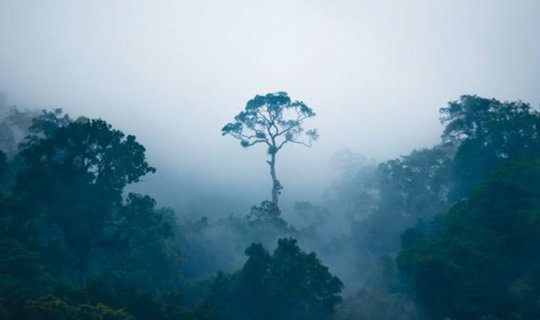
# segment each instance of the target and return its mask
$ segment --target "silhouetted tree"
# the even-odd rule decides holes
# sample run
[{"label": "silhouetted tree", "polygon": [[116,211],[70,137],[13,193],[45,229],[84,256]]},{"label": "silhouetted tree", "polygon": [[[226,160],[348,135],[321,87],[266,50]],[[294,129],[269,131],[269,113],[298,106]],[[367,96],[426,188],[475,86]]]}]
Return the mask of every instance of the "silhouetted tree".
[{"label": "silhouetted tree", "polygon": [[315,116],[313,110],[301,101],[291,101],[286,92],[278,92],[276,93],[270,93],[264,96],[257,95],[254,99],[249,100],[244,110],[235,117],[235,121],[226,125],[222,129],[222,134],[231,136],[241,141],[242,147],[249,147],[259,143],[267,144],[270,160],[267,161],[270,167],[270,172],[272,179],[272,201],[276,206],[278,203],[278,196],[282,187],[276,175],[276,156],[286,143],[300,144],[309,147],[311,147],[313,141],[319,137],[316,129],[304,131],[303,122],[308,118]]},{"label": "silhouetted tree", "polygon": [[215,312],[218,319],[260,319],[264,320],[291,319],[299,320],[308,319],[328,319],[332,313],[336,305],[341,302],[340,294],[343,287],[342,283],[337,277],[333,276],[317,257],[315,253],[306,253],[301,250],[294,239],[290,238],[279,239],[277,249],[271,254],[260,244],[253,244],[244,251],[248,259],[240,271],[231,275],[220,274],[214,281],[205,304],[210,310]]},{"label": "silhouetted tree", "polygon": [[451,195],[455,200],[460,200],[467,195],[474,186],[488,175],[497,166],[508,160],[518,159],[525,156],[540,156],[540,114],[528,104],[520,101],[514,102],[501,102],[495,99],[488,99],[475,96],[464,95],[458,100],[449,103],[447,107],[441,109],[441,120],[446,126],[442,136],[443,142],[457,145],[457,151],[454,158],[453,170],[457,183]]},{"label": "silhouetted tree", "polygon": [[[516,319],[538,319],[540,315],[540,260],[538,254],[540,247],[540,160],[536,158],[527,158],[516,161],[507,162],[498,168],[482,183],[476,188],[468,200],[459,203],[452,207],[448,214],[439,216],[434,221],[431,232],[421,240],[400,253],[397,260],[400,270],[409,276],[416,297],[421,305],[425,307],[433,319],[448,317],[455,319]],[[418,232],[424,232],[417,227]]]},{"label": "silhouetted tree", "polygon": [[[55,132],[58,129],[66,126],[73,122],[73,121],[62,109],[58,108],[51,110],[42,110],[41,113],[32,119],[31,124],[28,128],[30,135],[26,137],[26,140],[32,141],[37,139],[41,139],[51,137]],[[82,117],[77,120],[80,121],[86,121],[89,119]]]},{"label": "silhouetted tree", "polygon": [[114,222],[115,208],[122,206],[122,191],[127,184],[138,181],[140,177],[155,170],[145,161],[145,148],[136,141],[134,136],[125,136],[121,131],[115,130],[103,120],[80,120],[57,128],[49,134],[28,139],[20,153],[25,167],[19,172],[14,192],[15,196],[37,216],[42,217],[54,227],[60,229],[66,245],[76,255],[81,279],[84,282],[91,249],[102,244],[105,230]]},{"label": "silhouetted tree", "polygon": [[109,275],[115,273],[116,278],[128,283],[137,283],[137,287],[147,290],[170,290],[175,288],[179,281],[180,253],[177,248],[170,248],[175,235],[174,212],[164,209],[156,209],[156,201],[149,196],[129,193],[126,198],[125,205],[118,209],[113,221],[109,223],[107,234],[101,241],[101,247],[108,250],[102,250],[98,264],[104,268]]},{"label": "silhouetted tree", "polygon": [[156,201],[148,196],[124,192],[127,185],[138,180],[145,174],[155,170],[145,161],[145,149],[134,138],[114,129],[104,121],[79,118],[75,121],[58,109],[39,113],[19,112],[12,108],[6,121],[0,121],[0,319],[90,319],[129,320],[212,319],[203,311],[193,312],[186,308],[178,290],[182,285],[178,245],[173,242],[176,234],[176,224],[173,210],[156,208]]}]

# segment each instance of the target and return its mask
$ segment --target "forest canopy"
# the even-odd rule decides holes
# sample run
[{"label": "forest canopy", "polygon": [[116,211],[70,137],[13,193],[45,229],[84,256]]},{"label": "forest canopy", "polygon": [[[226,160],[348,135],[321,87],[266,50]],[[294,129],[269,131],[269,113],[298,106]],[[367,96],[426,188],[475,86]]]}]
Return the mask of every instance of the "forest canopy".
[{"label": "forest canopy", "polygon": [[[5,319],[342,319],[530,319],[540,318],[540,261],[537,257],[540,229],[540,114],[526,102],[505,102],[466,94],[439,110],[444,128],[439,143],[429,148],[414,150],[407,155],[376,163],[350,153],[342,154],[339,162],[344,172],[318,204],[299,200],[290,213],[274,199],[275,181],[270,199],[255,203],[241,214],[185,217],[183,212],[160,206],[151,195],[135,192],[132,186],[157,170],[147,161],[146,149],[133,135],[125,134],[104,120],[69,116],[61,110],[26,111],[15,107],[5,110],[0,126],[0,318]],[[296,142],[304,132],[302,121],[315,115],[309,107],[281,92],[257,97],[221,132],[240,139],[243,146],[269,142],[269,155],[272,159],[284,144]],[[285,120],[280,111],[297,108],[297,120]],[[266,112],[270,121],[258,117],[259,112]],[[274,146],[276,136],[286,139]],[[254,137],[243,130],[255,130]],[[297,215],[296,223],[288,219]]]}]

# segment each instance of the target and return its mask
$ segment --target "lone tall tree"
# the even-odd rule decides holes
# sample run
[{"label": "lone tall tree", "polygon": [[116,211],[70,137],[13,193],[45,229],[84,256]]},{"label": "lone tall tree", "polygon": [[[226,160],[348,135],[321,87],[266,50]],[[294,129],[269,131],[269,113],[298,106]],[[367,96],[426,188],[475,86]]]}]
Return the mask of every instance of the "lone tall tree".
[{"label": "lone tall tree", "polygon": [[245,110],[239,113],[234,119],[235,121],[224,126],[222,129],[222,135],[230,135],[240,141],[243,147],[249,147],[259,143],[263,143],[267,145],[270,158],[267,162],[270,167],[270,172],[272,179],[272,201],[276,206],[278,203],[278,196],[282,187],[276,175],[276,155],[282,149],[285,144],[290,143],[298,144],[311,147],[313,142],[319,137],[316,129],[304,130],[303,123],[305,119],[315,116],[313,110],[301,101],[291,101],[287,93],[283,92],[276,93],[270,93],[263,96],[257,95],[247,103]]}]

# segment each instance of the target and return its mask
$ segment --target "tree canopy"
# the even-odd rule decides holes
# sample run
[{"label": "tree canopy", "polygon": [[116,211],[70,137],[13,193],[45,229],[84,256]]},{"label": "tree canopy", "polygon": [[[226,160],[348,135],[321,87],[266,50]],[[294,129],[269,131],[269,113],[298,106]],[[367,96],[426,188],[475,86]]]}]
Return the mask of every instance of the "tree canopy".
[{"label": "tree canopy", "polygon": [[[130,186],[156,170],[147,162],[145,147],[101,119],[72,118],[60,110],[22,113],[13,107],[0,122],[0,306],[0,319],[135,319],[168,320],[177,319],[218,320],[267,319],[423,319],[539,319],[540,263],[537,257],[540,240],[540,172],[539,113],[524,102],[506,102],[465,95],[440,110],[445,129],[440,144],[377,164],[351,154],[342,154],[342,179],[331,186],[334,191],[323,196],[322,203],[297,202],[292,211],[278,207],[277,196],[280,188],[275,169],[277,153],[288,143],[310,146],[317,134],[303,128],[303,121],[314,116],[313,110],[281,93],[255,97],[222,133],[238,139],[246,147],[262,144],[268,149],[275,201],[263,201],[240,214],[232,213],[228,216],[176,215],[172,209],[160,208],[151,196],[129,192]],[[345,295],[345,304],[341,304],[343,284],[334,272],[360,291]],[[299,242],[318,252],[303,252]],[[332,274],[319,258],[330,264]]]},{"label": "tree canopy", "polygon": [[499,168],[475,190],[469,200],[455,205],[448,214],[437,217],[430,233],[410,247],[401,252],[397,260],[399,268],[410,277],[416,297],[434,318],[449,317],[459,319],[479,319],[490,316],[494,319],[531,319],[540,317],[540,310],[537,305],[540,300],[540,261],[537,254],[540,242],[540,161],[536,158],[509,162]]},{"label": "tree canopy", "polygon": [[540,156],[540,114],[528,104],[520,101],[512,102],[502,102],[497,100],[465,95],[458,100],[449,103],[447,107],[441,109],[441,120],[446,126],[442,136],[443,142],[454,144],[457,148],[453,168],[456,184],[451,196],[459,200],[467,195],[477,183],[488,175],[495,167],[510,159],[517,159],[524,156]]},{"label": "tree canopy", "polygon": [[205,303],[209,309],[215,312],[219,319],[298,319],[328,319],[334,308],[341,300],[340,293],[343,287],[342,283],[337,277],[333,276],[317,257],[315,253],[305,253],[299,247],[296,240],[289,238],[278,239],[278,245],[272,255],[261,244],[252,244],[245,251],[248,259],[240,271],[231,275],[220,274],[213,283],[208,297]]},{"label": "tree canopy", "polygon": [[93,247],[101,245],[109,229],[118,218],[115,210],[122,205],[122,193],[125,186],[130,183],[139,181],[140,177],[155,170],[145,161],[145,148],[136,141],[134,136],[125,136],[120,130],[115,130],[106,122],[98,119],[70,122],[53,130],[47,135],[30,137],[23,146],[20,155],[24,162],[23,168],[19,171],[13,194],[37,217],[43,216],[47,222],[61,231],[68,247],[77,257],[81,277],[85,278],[90,252]]},{"label": "tree canopy", "polygon": [[226,124],[222,129],[222,135],[229,135],[239,140],[242,147],[250,147],[257,144],[265,144],[270,158],[267,162],[270,167],[273,186],[272,189],[272,201],[277,205],[279,192],[283,188],[276,176],[276,154],[288,143],[304,145],[311,148],[313,142],[319,137],[316,129],[305,130],[302,123],[307,119],[315,116],[314,111],[304,103],[300,101],[292,101],[286,92],[276,92],[267,94],[263,96],[259,95],[248,101],[244,110],[239,113],[234,119],[236,121]]},{"label": "tree canopy", "polygon": [[[300,101],[292,101],[286,92],[278,92],[276,93],[270,93],[264,96],[258,95],[254,99],[249,100],[244,110],[235,117],[235,121],[224,126],[222,130],[223,135],[230,135],[241,141],[242,147],[248,147],[259,143],[263,143],[267,145],[269,154],[277,153],[285,144],[290,143],[302,144],[308,146],[318,137],[316,129],[312,129],[305,131],[303,127],[303,121],[315,115],[314,111],[304,103]],[[305,137],[301,134],[305,133]]]}]

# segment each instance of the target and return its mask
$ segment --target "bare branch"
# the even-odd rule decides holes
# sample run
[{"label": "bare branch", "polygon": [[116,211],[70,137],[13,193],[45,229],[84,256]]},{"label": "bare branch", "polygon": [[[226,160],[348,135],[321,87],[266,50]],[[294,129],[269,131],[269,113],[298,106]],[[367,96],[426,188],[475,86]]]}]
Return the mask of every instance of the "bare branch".
[{"label": "bare branch", "polygon": [[310,142],[311,143],[306,143],[301,141],[293,140],[289,140],[287,141],[292,143],[299,144],[300,144],[310,148],[312,147],[312,143]]},{"label": "bare branch", "polygon": [[260,140],[255,140],[251,142],[245,143],[247,144],[242,144],[242,146],[247,147],[252,146],[258,143],[264,143],[262,142],[269,144],[267,140],[266,139],[262,139]]},{"label": "bare branch", "polygon": [[[271,146],[270,142],[266,139],[261,139],[257,137],[257,133],[263,133],[259,131],[256,131],[256,134],[248,136],[240,133],[232,133],[231,131],[230,135],[232,136],[236,139],[241,141],[242,146],[247,147],[251,146],[255,144],[264,142],[265,143],[269,146]],[[256,138],[256,140],[251,140],[254,139]]]},{"label": "bare branch", "polygon": [[271,120],[266,117],[262,112],[258,110],[257,113],[259,115],[266,121],[269,123],[271,123]]},{"label": "bare branch", "polygon": [[288,132],[289,131],[297,126],[291,126],[286,129],[282,130],[282,131],[277,133],[276,136],[276,137]]}]

